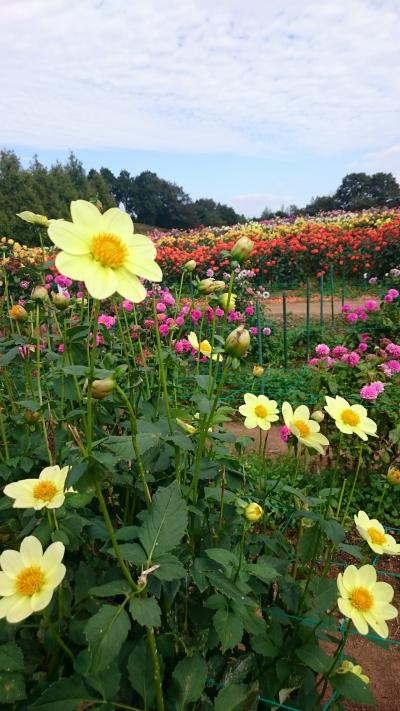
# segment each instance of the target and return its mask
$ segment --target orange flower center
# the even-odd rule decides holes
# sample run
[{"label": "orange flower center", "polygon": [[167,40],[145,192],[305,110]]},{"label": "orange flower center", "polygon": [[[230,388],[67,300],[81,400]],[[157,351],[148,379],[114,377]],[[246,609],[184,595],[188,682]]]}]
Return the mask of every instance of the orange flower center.
[{"label": "orange flower center", "polygon": [[344,423],[351,426],[356,426],[359,424],[360,420],[360,416],[350,408],[344,409],[341,415],[341,418]]},{"label": "orange flower center", "polygon": [[368,589],[363,587],[359,587],[353,589],[350,596],[350,600],[353,606],[358,610],[362,612],[368,612],[373,607],[374,599],[372,595]]},{"label": "orange flower center", "polygon": [[256,404],[255,410],[254,410],[257,417],[264,418],[267,416],[268,412],[267,408],[263,405],[262,404],[258,404],[257,406]]},{"label": "orange flower center", "polygon": [[385,534],[382,533],[375,528],[372,527],[368,529],[368,533],[373,543],[381,545],[384,544],[385,540]]},{"label": "orange flower center", "polygon": [[39,566],[30,566],[19,572],[16,578],[16,592],[21,595],[30,596],[36,593],[40,592],[45,582],[45,575]]},{"label": "orange flower center", "polygon": [[117,269],[122,266],[128,255],[128,249],[119,237],[111,233],[101,233],[93,237],[91,244],[91,252],[95,260],[99,262],[102,266]]},{"label": "orange flower center", "polygon": [[33,490],[33,498],[48,502],[51,501],[57,492],[57,488],[53,482],[49,480],[40,480],[35,486]]},{"label": "orange flower center", "polygon": [[310,433],[310,428],[308,424],[301,420],[295,420],[294,419],[293,424],[297,429],[299,432],[301,437],[303,438],[307,437]]}]

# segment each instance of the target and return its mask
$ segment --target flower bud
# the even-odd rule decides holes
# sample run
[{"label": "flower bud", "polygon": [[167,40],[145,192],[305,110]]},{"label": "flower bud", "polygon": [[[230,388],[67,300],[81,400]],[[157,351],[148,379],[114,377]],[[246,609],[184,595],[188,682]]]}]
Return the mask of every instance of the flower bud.
[{"label": "flower bud", "polygon": [[235,310],[236,304],[236,295],[232,293],[229,296],[229,293],[225,293],[220,296],[219,300],[219,304],[222,309],[226,312],[229,310]]},{"label": "flower bud", "polygon": [[250,332],[241,325],[232,331],[227,337],[225,343],[225,352],[229,355],[236,357],[240,357],[246,353],[250,344]]},{"label": "flower bud", "polygon": [[254,246],[254,242],[249,238],[245,236],[243,236],[237,240],[231,251],[232,258],[238,260],[236,261],[242,262],[249,256]]},{"label": "flower bud", "polygon": [[317,422],[317,423],[321,423],[325,418],[325,416],[324,412],[320,410],[316,410],[311,414],[310,418]]},{"label": "flower bud", "polygon": [[41,285],[37,285],[33,290],[31,294],[31,298],[35,300],[45,301],[48,300],[48,293],[47,289],[43,286]]},{"label": "flower bud", "polygon": [[197,431],[195,427],[192,425],[179,418],[175,418],[177,423],[183,430],[189,434],[193,434]]},{"label": "flower bud", "polygon": [[24,211],[16,215],[21,219],[29,223],[38,225],[46,227],[49,225],[49,221],[47,217],[43,215],[34,213],[30,211]]},{"label": "flower bud", "polygon": [[52,292],[52,296],[53,302],[58,308],[62,309],[66,309],[70,303],[70,297],[65,294],[61,292],[57,292],[57,293]]},{"label": "flower bud", "polygon": [[244,515],[247,520],[251,522],[255,522],[259,520],[263,515],[263,509],[258,503],[252,502],[246,506],[244,511]]},{"label": "flower bud", "polygon": [[109,395],[114,389],[116,385],[115,380],[111,377],[92,381],[92,385],[91,391],[93,399],[103,399]]},{"label": "flower bud", "polygon": [[220,291],[226,288],[225,282],[216,280],[211,277],[206,279],[201,280],[198,284],[198,292],[203,293],[210,294],[215,292]]},{"label": "flower bud", "polygon": [[394,486],[400,486],[400,468],[396,465],[391,465],[388,470],[387,475],[387,482]]},{"label": "flower bud", "polygon": [[24,419],[26,423],[32,424],[36,423],[40,418],[40,414],[38,411],[34,411],[27,408],[24,411]]},{"label": "flower bud", "polygon": [[190,272],[194,271],[194,270],[196,267],[196,261],[192,259],[193,260],[190,260],[183,265],[183,270]]},{"label": "flower bud", "polygon": [[253,370],[253,376],[258,378],[262,376],[264,372],[264,367],[260,365],[254,365]]},{"label": "flower bud", "polygon": [[28,314],[24,307],[18,304],[15,304],[10,308],[9,313],[9,317],[14,320],[17,321],[24,321],[28,319]]}]

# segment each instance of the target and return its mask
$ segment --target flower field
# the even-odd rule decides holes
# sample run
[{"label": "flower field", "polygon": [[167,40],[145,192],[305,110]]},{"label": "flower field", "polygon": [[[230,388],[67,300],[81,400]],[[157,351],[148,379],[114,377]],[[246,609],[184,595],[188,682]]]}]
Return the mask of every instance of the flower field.
[{"label": "flower field", "polygon": [[[135,234],[130,216],[115,207],[102,213],[93,204],[80,200],[71,203],[71,220],[52,220],[24,211],[26,230],[37,230],[39,247],[26,249],[9,237],[2,239],[0,318],[0,700],[3,709],[54,711],[94,709],[232,711],[285,708],[291,711],[337,711],[374,705],[374,670],[352,654],[354,637],[390,655],[398,643],[400,524],[400,363],[399,214],[393,211],[332,214],[324,217],[176,233]],[[329,321],[311,320],[307,302],[307,321],[291,324],[284,301],[281,319],[270,314],[268,286],[342,273],[365,284],[363,293],[346,300]],[[274,437],[280,444],[279,454],[271,452]]]}]

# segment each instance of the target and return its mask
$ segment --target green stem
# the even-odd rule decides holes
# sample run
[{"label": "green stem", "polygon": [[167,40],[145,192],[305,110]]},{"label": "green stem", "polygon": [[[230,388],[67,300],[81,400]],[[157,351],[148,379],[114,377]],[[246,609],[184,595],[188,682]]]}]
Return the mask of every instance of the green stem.
[{"label": "green stem", "polygon": [[51,621],[49,617],[47,612],[44,613],[44,618],[46,622],[51,634],[63,650],[67,655],[72,663],[74,663],[75,659],[74,655],[67,645],[64,642],[56,630]]},{"label": "green stem", "polygon": [[344,513],[342,519],[341,524],[344,525],[350,508],[357,481],[361,466],[362,462],[363,442],[360,443],[359,452],[357,466],[352,486],[350,493]]},{"label": "green stem", "polygon": [[152,662],[154,679],[156,692],[156,702],[158,711],[164,711],[164,702],[162,686],[162,680],[159,659],[153,627],[147,627],[146,630],[148,643]]},{"label": "green stem", "polygon": [[162,353],[162,346],[158,326],[157,313],[156,308],[155,299],[153,296],[153,315],[155,323],[156,344],[158,353],[159,367],[160,377],[163,393],[164,404],[168,423],[169,431],[171,435],[173,432],[173,427],[169,401],[168,390],[164,365]]},{"label": "green stem", "polygon": [[116,385],[116,390],[123,401],[128,411],[131,427],[131,437],[132,445],[134,450],[139,473],[142,483],[147,506],[150,506],[152,502],[151,495],[148,487],[144,465],[137,442],[137,421],[135,412],[128,398],[120,386]]}]

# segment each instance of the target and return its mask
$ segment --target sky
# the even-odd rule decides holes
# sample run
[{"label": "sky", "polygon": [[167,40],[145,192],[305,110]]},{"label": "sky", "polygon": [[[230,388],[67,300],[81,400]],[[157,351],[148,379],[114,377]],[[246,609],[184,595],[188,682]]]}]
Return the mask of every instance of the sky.
[{"label": "sky", "polygon": [[35,153],[46,164],[65,159],[71,149],[88,169],[105,166],[117,173],[125,168],[133,175],[148,169],[182,186],[193,198],[212,197],[250,216],[259,215],[265,206],[276,210],[283,204],[305,205],[313,196],[334,192],[345,174],[356,171],[390,171],[400,178],[400,81],[400,0],[179,0],[0,0],[1,41],[0,46],[0,147],[16,150],[25,166]]}]

